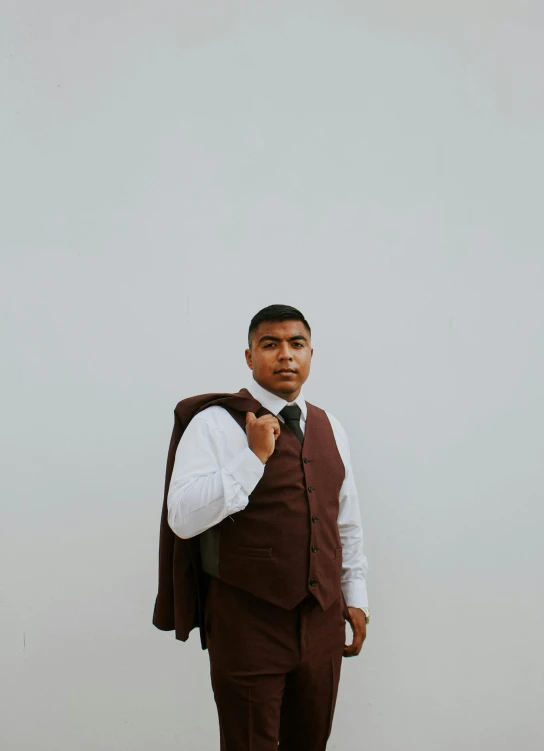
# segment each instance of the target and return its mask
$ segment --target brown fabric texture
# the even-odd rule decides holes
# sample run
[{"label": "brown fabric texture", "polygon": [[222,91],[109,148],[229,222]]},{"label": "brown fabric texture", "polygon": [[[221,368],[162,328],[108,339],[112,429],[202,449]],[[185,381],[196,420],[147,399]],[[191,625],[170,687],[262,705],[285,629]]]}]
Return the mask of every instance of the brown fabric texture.
[{"label": "brown fabric texture", "polygon": [[[337,525],[340,489],[345,473],[329,420],[323,410],[309,404],[303,446],[285,425],[283,426],[262,478],[251,494],[249,503],[246,509],[220,522],[219,579],[288,611],[310,594],[324,611],[340,598],[346,611],[341,589],[342,548]],[[245,413],[250,410],[258,416],[269,413],[243,388],[237,394],[207,394],[180,401],[175,410],[175,421],[168,454],[159,543],[159,584],[152,624],[163,630],[175,630],[176,638],[185,641],[193,628],[199,627],[202,647],[207,648],[207,637],[203,625],[205,604],[210,577],[201,570],[199,536],[187,541],[177,537],[167,524],[167,496],[177,446],[185,428],[195,414],[208,406],[217,405],[227,409],[245,433]]]},{"label": "brown fabric texture", "polygon": [[186,427],[197,412],[215,404],[232,406],[241,412],[251,411],[258,415],[264,413],[259,402],[254,399],[245,388],[237,393],[215,393],[196,396],[180,401],[176,406],[174,412],[174,423],[167,458],[162,513],[160,518],[158,589],[153,613],[152,624],[161,630],[175,630],[175,638],[185,642],[193,628],[200,628],[201,648],[206,649],[205,633],[203,626],[203,609],[207,586],[207,575],[202,571],[198,537],[187,540],[179,538],[168,525],[167,510],[167,496],[174,464],[177,446]]},{"label": "brown fabric texture", "polygon": [[[341,594],[342,549],[337,524],[340,490],[346,472],[338,451],[331,425],[325,411],[307,403],[308,414],[302,446],[293,432],[283,424],[272,455],[268,461],[263,476],[251,494],[249,504],[243,511],[220,522],[219,578],[283,608],[292,609],[310,592],[325,611]],[[225,406],[234,419],[245,431],[245,414]]]},{"label": "brown fabric texture", "polygon": [[345,636],[342,598],[337,598],[324,613],[316,599],[309,596],[292,610],[284,609],[215,578],[211,578],[205,610],[205,617],[211,681],[218,713],[221,744],[221,751],[324,751],[331,731],[337,695]]}]

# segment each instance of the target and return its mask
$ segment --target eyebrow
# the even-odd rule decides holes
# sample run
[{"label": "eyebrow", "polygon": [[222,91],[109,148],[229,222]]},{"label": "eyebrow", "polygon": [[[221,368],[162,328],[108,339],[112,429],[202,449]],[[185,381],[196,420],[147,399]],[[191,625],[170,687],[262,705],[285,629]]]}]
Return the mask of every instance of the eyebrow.
[{"label": "eyebrow", "polygon": [[[283,340],[281,338],[269,335],[265,335],[260,338],[258,343],[265,341],[270,341],[279,342]],[[302,335],[297,335],[292,337],[287,340],[289,341],[302,340],[307,341],[306,337]]]}]

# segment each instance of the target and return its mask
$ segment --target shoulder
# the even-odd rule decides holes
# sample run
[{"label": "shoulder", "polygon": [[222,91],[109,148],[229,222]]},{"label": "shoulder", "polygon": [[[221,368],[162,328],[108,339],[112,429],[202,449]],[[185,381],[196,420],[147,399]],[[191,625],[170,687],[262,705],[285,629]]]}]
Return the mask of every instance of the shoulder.
[{"label": "shoulder", "polygon": [[347,434],[340,421],[329,411],[325,410],[307,402],[308,410],[312,409],[315,413],[320,414],[323,418],[327,419],[331,426],[336,442],[340,449],[348,449],[349,446]]},{"label": "shoulder", "polygon": [[232,418],[226,409],[221,406],[215,405],[210,405],[202,409],[194,415],[193,420],[204,422],[210,424],[214,424],[226,422],[231,422]]},{"label": "shoulder", "polygon": [[198,412],[186,417],[182,431],[181,441],[187,444],[195,441],[199,444],[203,441],[207,444],[208,441],[214,441],[221,437],[229,443],[235,440],[236,433],[240,431],[237,425],[227,410],[217,405],[211,405],[203,408]]},{"label": "shoulder", "polygon": [[348,437],[346,432],[339,420],[333,414],[328,411],[325,411],[327,417],[331,425],[334,437],[341,457],[347,471],[350,465],[350,449]]},{"label": "shoulder", "polygon": [[228,425],[231,418],[227,411],[220,404],[232,398],[232,395],[227,393],[213,393],[193,396],[184,399],[178,402],[174,410],[177,422],[182,430],[190,429],[194,431],[198,425],[200,428],[207,427],[212,428],[221,425]]},{"label": "shoulder", "polygon": [[347,443],[348,440],[346,432],[339,420],[330,412],[325,410],[325,414],[326,414],[335,435],[340,438]]},{"label": "shoulder", "polygon": [[214,430],[224,430],[235,424],[234,420],[226,409],[218,405],[209,405],[202,408],[192,415],[188,425],[197,426]]}]

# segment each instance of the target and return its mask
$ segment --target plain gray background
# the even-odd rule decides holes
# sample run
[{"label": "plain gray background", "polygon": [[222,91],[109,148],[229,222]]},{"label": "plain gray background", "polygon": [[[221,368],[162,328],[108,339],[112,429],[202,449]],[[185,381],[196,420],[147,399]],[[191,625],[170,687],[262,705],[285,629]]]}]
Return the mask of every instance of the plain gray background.
[{"label": "plain gray background", "polygon": [[158,536],[166,457],[176,401],[195,393],[241,388],[249,374],[243,356],[248,320],[262,306],[281,301],[301,308],[313,326],[315,354],[306,397],[339,417],[350,437],[366,539],[372,619],[362,656],[345,662],[330,748],[339,751],[470,751],[542,748],[544,687],[543,630],[543,239],[544,14],[542,3],[507,0],[273,2],[141,0],[2,0],[1,310],[2,314],[1,730],[4,751],[213,751],[219,744],[206,655],[195,631],[186,645],[150,625],[156,590]]}]

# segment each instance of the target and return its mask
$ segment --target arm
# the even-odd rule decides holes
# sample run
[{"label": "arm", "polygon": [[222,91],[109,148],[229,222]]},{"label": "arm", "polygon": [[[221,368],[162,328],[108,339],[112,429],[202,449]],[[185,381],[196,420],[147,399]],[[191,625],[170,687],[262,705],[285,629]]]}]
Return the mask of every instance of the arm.
[{"label": "arm", "polygon": [[344,461],[346,472],[345,479],[340,491],[338,525],[340,537],[342,544],[342,589],[348,607],[356,607],[368,612],[368,598],[366,582],[368,563],[363,550],[363,532],[358,499],[358,495],[348,454],[348,461]]},{"label": "arm", "polygon": [[363,552],[363,535],[357,493],[351,467],[348,463],[346,467],[346,477],[340,492],[340,509],[338,523],[342,545],[342,588],[348,609],[347,619],[353,632],[352,644],[344,646],[344,657],[351,657],[359,654],[366,638],[367,617],[369,613],[366,583],[366,574],[368,566],[367,560]]},{"label": "arm", "polygon": [[190,538],[217,524],[228,516],[241,510],[247,506],[250,494],[261,478],[264,471],[264,465],[249,447],[246,437],[228,413],[220,407],[211,407],[193,418],[183,434],[178,445],[167,498],[169,527],[181,538]]},{"label": "arm", "polygon": [[341,457],[345,467],[345,478],[340,491],[339,504],[338,526],[342,547],[342,589],[349,614],[347,618],[353,631],[353,643],[345,647],[343,656],[354,656],[360,653],[366,634],[366,619],[369,612],[366,579],[368,563],[363,551],[363,533],[358,498],[351,463],[349,445],[346,433],[336,418],[329,416]]}]

